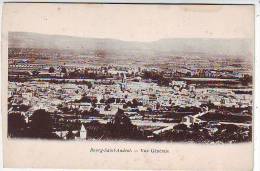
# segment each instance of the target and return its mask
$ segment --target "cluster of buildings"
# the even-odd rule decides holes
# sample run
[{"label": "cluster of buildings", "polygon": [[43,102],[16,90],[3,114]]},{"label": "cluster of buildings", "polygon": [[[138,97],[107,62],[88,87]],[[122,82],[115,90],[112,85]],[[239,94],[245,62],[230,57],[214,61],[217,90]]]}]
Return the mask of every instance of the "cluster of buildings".
[{"label": "cluster of buildings", "polygon": [[[154,135],[160,135],[165,132],[174,130],[176,125],[183,124],[190,128],[195,124],[210,124],[211,133],[217,130],[215,126],[226,124],[232,124],[240,127],[251,126],[251,123],[220,122],[220,121],[209,122],[202,119],[202,116],[212,111],[212,106],[214,106],[214,110],[223,109],[229,110],[224,114],[237,116],[235,117],[252,115],[252,83],[248,85],[241,85],[240,80],[244,78],[246,72],[240,72],[236,70],[213,66],[205,68],[203,61],[193,66],[194,62],[190,61],[190,65],[185,64],[175,67],[169,69],[170,63],[163,69],[159,63],[156,67],[152,66],[103,65],[93,65],[89,63],[85,63],[81,65],[69,64],[66,59],[71,60],[71,54],[66,56],[66,53],[56,52],[47,53],[43,50],[39,51],[32,49],[26,49],[22,51],[14,49],[9,49],[9,56],[13,56],[9,60],[8,76],[9,80],[8,87],[8,114],[20,113],[25,117],[26,123],[29,123],[31,117],[36,110],[41,109],[61,117],[60,122],[80,122],[81,126],[77,130],[73,130],[73,133],[78,133],[77,139],[84,139],[88,138],[87,129],[84,124],[95,121],[106,125],[117,113],[119,109],[124,111],[134,125],[143,130],[151,130]],[[55,132],[59,136],[63,138],[68,134],[69,130],[60,130]],[[64,61],[60,60],[58,64],[50,62],[61,56],[64,56]],[[160,84],[160,79],[167,80],[165,84]],[[181,119],[175,119],[175,114],[181,115]],[[173,65],[178,65],[176,61]],[[238,113],[231,111],[241,111]],[[46,62],[38,62],[42,60]]]},{"label": "cluster of buildings", "polygon": [[[80,120],[83,124],[95,120],[101,123],[107,123],[117,112],[120,109],[124,110],[131,120],[133,124],[140,126],[154,125],[154,120],[159,114],[161,118],[156,121],[155,127],[162,127],[162,131],[155,130],[160,133],[173,128],[173,123],[171,123],[169,118],[162,118],[164,112],[171,112],[173,108],[188,108],[195,107],[204,111],[205,105],[212,104],[216,107],[239,108],[245,108],[252,107],[252,94],[248,93],[235,93],[236,91],[232,89],[210,88],[197,88],[195,84],[189,84],[185,81],[181,80],[172,80],[168,86],[159,86],[156,82],[141,77],[140,68],[135,69],[118,67],[98,68],[89,68],[87,72],[109,73],[111,77],[102,79],[59,79],[51,78],[45,79],[37,78],[33,78],[29,81],[23,82],[10,81],[8,85],[9,110],[9,114],[19,112],[23,114],[28,122],[30,117],[36,109],[44,109],[49,112],[58,114],[68,121]],[[200,123],[202,119],[199,119],[193,115],[183,115],[182,123],[188,126],[194,123]],[[81,115],[85,112],[95,111],[96,115],[89,117],[76,117],[75,111]],[[27,106],[27,110],[18,110],[22,106]],[[53,79],[58,82],[53,83]],[[81,131],[85,128],[81,126]],[[165,124],[166,119],[169,123]]]}]

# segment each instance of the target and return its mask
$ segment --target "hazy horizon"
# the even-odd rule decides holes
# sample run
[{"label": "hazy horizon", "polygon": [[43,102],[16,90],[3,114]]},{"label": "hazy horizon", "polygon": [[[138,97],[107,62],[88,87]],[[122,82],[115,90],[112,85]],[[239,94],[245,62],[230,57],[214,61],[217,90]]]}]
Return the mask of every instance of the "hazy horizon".
[{"label": "hazy horizon", "polygon": [[34,32],[42,34],[61,34],[70,36],[104,38],[112,38],[127,41],[140,41],[145,42],[154,41],[167,38],[222,38],[226,39],[233,38],[241,38],[254,39],[254,31],[253,27],[254,21],[254,13],[253,6],[247,5],[242,6],[228,5],[154,5],[134,4],[130,5],[126,4],[75,4],[71,5],[63,4],[45,4],[19,3],[19,6],[6,4],[3,10],[5,14],[7,30],[17,32]]},{"label": "hazy horizon", "polygon": [[250,41],[254,39],[250,38],[243,38],[239,37],[235,38],[221,38],[201,37],[203,38],[197,37],[177,37],[159,38],[160,39],[145,41],[147,40],[127,40],[111,37],[85,37],[62,34],[57,34],[45,33],[24,31],[11,31],[7,33],[9,34],[13,34],[17,33],[26,34],[34,34],[50,36],[62,36],[75,38],[86,39],[98,39],[100,40],[105,39],[112,40],[116,40],[124,42],[128,42],[145,43],[149,43],[156,42],[161,40],[174,39],[178,40],[179,39],[192,39],[211,40],[215,40],[219,39],[224,40],[250,40]]},{"label": "hazy horizon", "polygon": [[97,38],[93,37],[89,38],[74,36],[61,35],[43,34],[28,32],[9,32],[8,38],[10,43],[8,43],[10,48],[27,48],[50,49],[60,49],[62,50],[67,49],[81,52],[92,51],[98,51],[102,50],[108,54],[125,55],[133,55],[142,56],[146,55],[157,56],[171,56],[175,54],[203,54],[214,55],[237,56],[252,56],[253,48],[253,41],[249,39],[237,38],[228,39],[216,38],[170,38],[160,39],[156,41],[145,42],[135,41],[123,41],[118,39],[108,38]]}]

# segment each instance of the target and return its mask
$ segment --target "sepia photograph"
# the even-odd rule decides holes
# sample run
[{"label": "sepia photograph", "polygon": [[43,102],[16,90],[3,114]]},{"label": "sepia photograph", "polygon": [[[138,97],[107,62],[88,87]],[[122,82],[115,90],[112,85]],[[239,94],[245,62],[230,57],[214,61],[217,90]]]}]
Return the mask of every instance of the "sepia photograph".
[{"label": "sepia photograph", "polygon": [[101,38],[69,36],[70,35],[43,34],[31,32],[8,32],[8,137],[13,138],[38,138],[68,140],[101,139],[117,139],[163,141],[187,141],[207,143],[215,142],[217,143],[244,142],[252,140],[252,82],[253,42],[248,38],[205,38],[183,38],[163,37],[156,40],[121,40],[117,37]]},{"label": "sepia photograph", "polygon": [[[20,140],[80,143],[111,141],[116,142],[153,143],[162,143],[173,144],[177,143],[201,145],[249,144],[250,149],[253,141],[254,69],[254,7],[250,5],[191,5],[139,4],[32,4],[21,3],[17,4],[7,3],[4,7],[4,37],[6,41],[6,63],[7,93],[6,122],[6,141]],[[151,149],[151,153],[169,153],[169,149]],[[91,147],[90,152],[101,152]],[[104,152],[111,152],[109,148]],[[146,152],[142,148],[139,152]]]}]

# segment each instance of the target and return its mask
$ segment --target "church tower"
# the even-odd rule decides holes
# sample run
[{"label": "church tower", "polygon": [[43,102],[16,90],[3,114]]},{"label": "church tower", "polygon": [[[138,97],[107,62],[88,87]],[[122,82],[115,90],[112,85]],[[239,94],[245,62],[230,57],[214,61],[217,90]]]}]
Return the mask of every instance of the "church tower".
[{"label": "church tower", "polygon": [[121,88],[122,91],[126,89],[127,88],[126,75],[125,73],[122,73],[122,77]]},{"label": "church tower", "polygon": [[87,137],[87,131],[84,125],[82,123],[80,131],[80,139],[85,140]]}]

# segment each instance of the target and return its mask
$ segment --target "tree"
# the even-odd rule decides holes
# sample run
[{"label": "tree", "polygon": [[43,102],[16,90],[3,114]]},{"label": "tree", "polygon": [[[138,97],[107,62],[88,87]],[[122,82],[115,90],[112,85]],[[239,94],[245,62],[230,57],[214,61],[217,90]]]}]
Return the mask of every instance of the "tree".
[{"label": "tree", "polygon": [[131,101],[129,101],[126,103],[127,107],[132,107],[132,105]]},{"label": "tree", "polygon": [[67,73],[67,71],[65,67],[62,67],[61,69],[61,73]]},{"label": "tree", "polygon": [[185,74],[186,76],[187,77],[191,77],[191,72],[189,71]]},{"label": "tree", "polygon": [[91,103],[92,101],[88,96],[84,95],[83,95],[80,100],[80,102],[84,102]]},{"label": "tree", "polygon": [[98,101],[95,97],[92,101],[93,104],[96,104]]},{"label": "tree", "polygon": [[8,117],[8,134],[11,138],[12,137],[22,136],[24,134],[22,134],[26,126],[25,120],[24,116],[19,113],[12,113],[14,114],[9,114]]},{"label": "tree", "polygon": [[139,104],[140,103],[136,100],[138,99],[133,99],[132,102],[132,107],[136,108]]},{"label": "tree", "polygon": [[54,67],[50,67],[49,69],[49,73],[54,73],[55,70]]},{"label": "tree", "polygon": [[62,72],[66,78],[68,76],[67,69],[64,67],[62,67],[60,72],[60,76],[61,76]]},{"label": "tree", "polygon": [[33,76],[37,76],[40,72],[37,70],[33,70],[32,72]]},{"label": "tree", "polygon": [[110,108],[110,104],[107,104],[104,109],[106,111],[108,111]]},{"label": "tree", "polygon": [[116,98],[116,103],[120,103],[120,98]]},{"label": "tree", "polygon": [[173,129],[180,130],[186,131],[188,129],[187,125],[183,124],[179,124],[173,127],[175,128]]},{"label": "tree", "polygon": [[252,83],[252,76],[251,76],[247,74],[246,73],[243,77],[243,78],[240,79],[240,80],[242,84],[242,85],[246,86],[251,83]]},{"label": "tree", "polygon": [[161,106],[159,102],[157,102],[156,107],[157,110],[159,110]]},{"label": "tree", "polygon": [[152,109],[153,108],[149,107],[147,109],[150,115],[152,113]]},{"label": "tree", "polygon": [[28,109],[32,106],[28,106],[26,105],[22,104],[18,106],[13,106],[13,110],[20,111],[21,113],[21,111],[25,112],[29,110]]},{"label": "tree", "polygon": [[92,83],[88,81],[84,81],[84,85],[85,83],[88,87],[88,89],[91,89],[93,87]]},{"label": "tree", "polygon": [[101,98],[103,99],[100,99],[100,103],[105,103],[105,99]]},{"label": "tree", "polygon": [[75,136],[72,131],[73,131],[71,127],[70,127],[68,131],[68,135],[67,133],[66,137],[68,140],[75,139]]},{"label": "tree", "polygon": [[83,117],[84,118],[88,116],[89,114],[90,113],[86,110],[84,110],[81,114]]},{"label": "tree", "polygon": [[125,115],[123,110],[122,109],[118,109],[118,111],[115,116],[114,124],[117,125],[122,125],[131,126],[132,124],[130,118]]},{"label": "tree", "polygon": [[108,125],[111,132],[113,136],[120,138],[121,137],[127,137],[131,136],[133,130],[133,126],[129,117],[125,115],[123,110],[122,109],[118,109],[118,111],[115,116],[113,120],[112,119],[112,123]]},{"label": "tree", "polygon": [[89,112],[89,113],[91,116],[95,116],[99,115],[99,111],[98,111],[94,108],[92,106]]},{"label": "tree", "polygon": [[115,98],[111,97],[113,98],[109,98],[107,101],[107,103],[114,103],[115,102]]},{"label": "tree", "polygon": [[47,112],[43,109],[41,109],[34,111],[34,112],[31,119],[32,119],[30,127],[30,136],[38,138],[53,138],[52,131],[53,121],[50,115],[51,114]]}]

